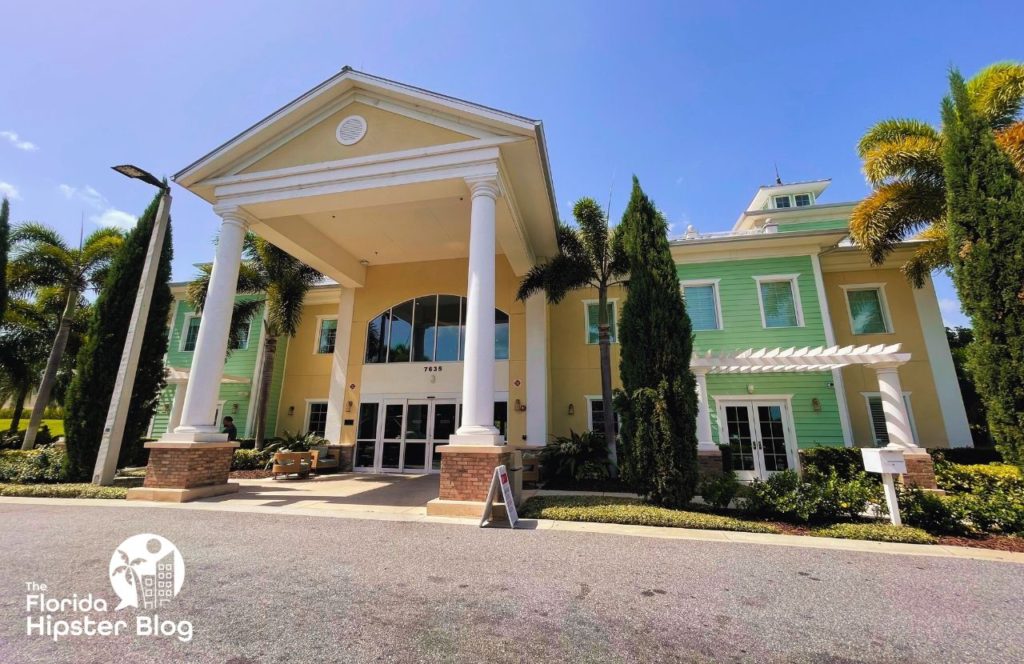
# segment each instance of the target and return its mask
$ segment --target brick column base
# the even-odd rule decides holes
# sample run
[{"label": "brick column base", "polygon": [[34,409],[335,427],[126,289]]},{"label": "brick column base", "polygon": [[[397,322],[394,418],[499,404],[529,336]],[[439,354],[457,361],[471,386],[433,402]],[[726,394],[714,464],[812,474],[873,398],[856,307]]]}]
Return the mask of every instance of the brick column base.
[{"label": "brick column base", "polygon": [[238,447],[238,442],[166,442],[157,441],[144,444],[150,451],[145,480],[143,486],[129,489],[127,500],[147,500],[165,502],[184,502],[200,498],[237,492],[239,486],[228,482],[234,449]]},{"label": "brick column base", "polygon": [[723,474],[723,467],[722,454],[721,450],[717,448],[713,450],[698,450],[697,454],[698,470],[699,479],[718,476]]},{"label": "brick column base", "polygon": [[[516,453],[506,446],[479,446],[448,445],[438,448],[441,454],[441,469],[439,497],[427,503],[427,514],[433,516],[466,517],[481,517],[489,488],[496,466],[503,465],[510,469]],[[500,494],[496,503],[500,502]],[[496,509],[496,513],[504,512]]]},{"label": "brick column base", "polygon": [[923,489],[938,490],[932,457],[925,449],[911,451],[904,451],[904,458],[906,465],[907,473],[901,476],[902,482],[908,486],[915,486]]}]

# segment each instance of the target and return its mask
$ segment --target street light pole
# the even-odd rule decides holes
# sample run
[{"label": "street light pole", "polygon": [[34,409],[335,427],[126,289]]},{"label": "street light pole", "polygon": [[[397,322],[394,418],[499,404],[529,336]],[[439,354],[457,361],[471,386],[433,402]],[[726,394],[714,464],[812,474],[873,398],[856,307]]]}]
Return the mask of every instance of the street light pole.
[{"label": "street light pole", "polygon": [[145,171],[133,166],[115,166],[115,170],[127,176],[144,181],[162,189],[134,306],[110,403],[91,483],[98,485],[112,485],[116,470],[146,327],[167,228],[171,203],[170,189],[164,183]]}]

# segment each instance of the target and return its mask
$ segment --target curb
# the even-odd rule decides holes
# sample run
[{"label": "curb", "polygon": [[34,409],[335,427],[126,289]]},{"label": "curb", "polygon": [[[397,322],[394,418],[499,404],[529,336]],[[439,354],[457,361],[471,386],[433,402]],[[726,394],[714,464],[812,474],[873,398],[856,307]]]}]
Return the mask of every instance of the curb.
[{"label": "curb", "polygon": [[[895,555],[907,555],[1024,564],[1024,553],[965,547],[894,543],[781,534],[769,534],[584,522],[560,521],[541,519],[522,519],[523,530],[557,531],[707,542],[780,546]],[[479,519],[426,516],[425,508],[408,508],[402,511],[367,509],[366,505],[355,509],[332,507],[328,509],[273,507],[202,502],[174,503],[135,502],[103,499],[0,497],[0,504],[106,507],[136,509],[172,509],[280,515],[289,515],[473,526],[479,526]]]}]

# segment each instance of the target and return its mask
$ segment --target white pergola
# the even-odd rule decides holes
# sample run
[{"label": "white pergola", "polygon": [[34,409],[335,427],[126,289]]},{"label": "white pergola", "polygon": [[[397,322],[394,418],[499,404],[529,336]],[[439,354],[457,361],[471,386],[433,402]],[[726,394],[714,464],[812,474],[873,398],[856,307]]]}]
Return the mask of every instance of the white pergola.
[{"label": "white pergola", "polygon": [[897,368],[911,359],[910,354],[900,352],[901,344],[832,346],[748,349],[740,352],[708,352],[694,356],[691,361],[691,367],[696,377],[699,405],[697,428],[699,449],[714,450],[706,382],[706,374],[758,374],[792,372],[812,372],[829,371],[853,365],[866,365],[876,369],[882,405],[891,446],[907,449],[916,448]]}]

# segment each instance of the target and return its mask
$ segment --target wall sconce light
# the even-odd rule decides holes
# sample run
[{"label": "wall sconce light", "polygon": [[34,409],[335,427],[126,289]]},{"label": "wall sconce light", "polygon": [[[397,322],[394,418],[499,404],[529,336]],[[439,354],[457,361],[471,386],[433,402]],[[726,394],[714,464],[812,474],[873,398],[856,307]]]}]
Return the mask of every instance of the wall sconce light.
[{"label": "wall sconce light", "polygon": [[569,416],[573,416],[575,413],[575,411],[573,403],[568,404],[568,411],[567,411]]},{"label": "wall sconce light", "polygon": [[295,407],[293,406],[289,406],[288,409],[288,415],[289,417],[294,415]]},{"label": "wall sconce light", "polygon": [[811,404],[814,412],[821,412],[822,408],[820,400],[816,397],[812,399]]},{"label": "wall sconce light", "polygon": [[161,411],[165,414],[169,414],[171,407],[171,403],[164,401],[161,406]]},{"label": "wall sconce light", "polygon": [[746,389],[748,394],[754,394],[755,390],[755,386],[752,384],[748,384]]},{"label": "wall sconce light", "polygon": [[525,405],[521,403],[520,399],[516,399],[514,407],[515,411],[519,412],[523,412],[527,410]]},{"label": "wall sconce light", "polygon": [[237,414],[239,410],[239,404],[236,402],[232,404],[232,412],[233,414]]},{"label": "wall sconce light", "polygon": [[349,399],[346,403],[345,412],[351,412],[353,407],[353,401]]}]

